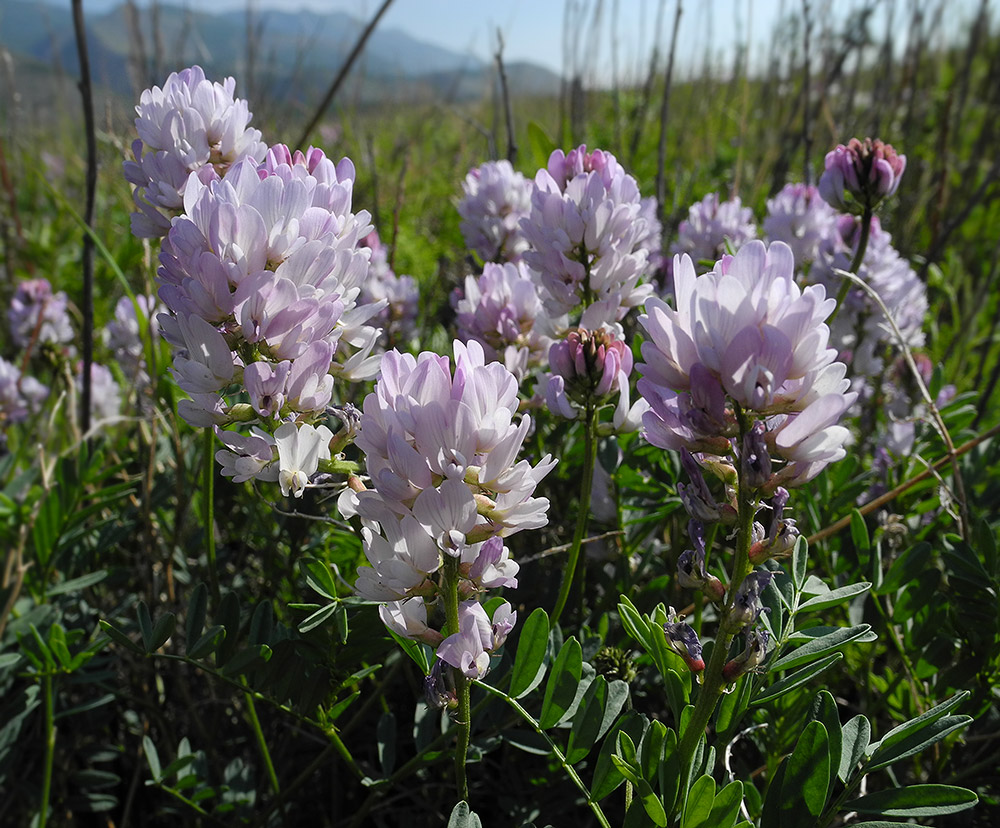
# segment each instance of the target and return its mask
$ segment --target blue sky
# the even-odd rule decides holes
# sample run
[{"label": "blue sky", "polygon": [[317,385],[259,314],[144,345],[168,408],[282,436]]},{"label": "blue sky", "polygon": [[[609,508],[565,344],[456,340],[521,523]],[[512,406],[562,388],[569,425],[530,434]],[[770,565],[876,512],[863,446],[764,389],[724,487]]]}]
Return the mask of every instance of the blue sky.
[{"label": "blue sky", "polygon": [[[641,74],[652,49],[660,0],[602,0],[603,14],[594,40],[589,39],[597,0],[395,0],[380,25],[404,30],[414,37],[488,60],[494,52],[498,27],[504,34],[506,60],[530,60],[560,72],[564,64],[564,21],[568,6],[571,16],[579,17],[582,9],[586,15],[585,37],[578,46],[594,81],[608,83],[611,76],[613,35],[617,40],[618,76]],[[737,44],[749,41],[751,62],[765,63],[771,50],[770,35],[775,23],[784,15],[801,11],[802,0],[687,0],[684,4],[678,41],[678,71],[701,66],[706,52],[723,64],[731,62]],[[306,7],[316,11],[345,10],[363,19],[372,16],[381,3],[377,0],[252,0],[256,7],[291,10]],[[864,4],[864,0],[810,0],[814,15],[820,15],[828,8],[838,20]],[[951,6],[942,34],[970,15],[974,0],[960,0]],[[676,0],[666,0],[660,53],[667,52]],[[212,0],[208,8],[221,10],[246,9],[247,0]],[[97,12],[116,6],[121,0],[84,0],[85,9]],[[879,16],[871,29],[879,40],[884,36],[886,20]],[[205,8],[204,4],[181,0],[165,0],[178,5]],[[907,27],[900,26],[900,47]],[[907,15],[906,2],[896,14]],[[613,10],[617,9],[616,24],[612,25]],[[140,5],[148,5],[149,0],[139,0]]]}]

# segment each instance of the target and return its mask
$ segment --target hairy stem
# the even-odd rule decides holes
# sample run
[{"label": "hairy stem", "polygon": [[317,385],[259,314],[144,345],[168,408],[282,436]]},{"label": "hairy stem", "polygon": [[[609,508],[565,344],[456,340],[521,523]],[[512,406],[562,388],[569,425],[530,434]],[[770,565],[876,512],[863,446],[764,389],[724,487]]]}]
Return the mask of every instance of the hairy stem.
[{"label": "hairy stem", "polygon": [[51,784],[53,771],[56,734],[54,723],[54,700],[53,679],[51,673],[46,673],[43,678],[44,727],[45,731],[45,754],[39,817],[37,824],[38,828],[45,828],[47,821],[51,791]]},{"label": "hairy stem", "polygon": [[220,597],[220,589],[217,571],[214,525],[214,435],[210,429],[205,429],[204,434],[204,446],[203,489],[206,535],[206,546],[208,561],[210,582],[214,598],[217,602]]},{"label": "hairy stem", "polygon": [[260,723],[256,710],[253,697],[248,690],[244,695],[247,706],[247,712],[262,758],[264,762],[271,785],[275,794],[280,795],[280,787],[274,765]]},{"label": "hairy stem", "polygon": [[[868,243],[873,216],[872,208],[865,206],[861,221],[861,232],[857,249],[849,268],[850,272],[856,274],[862,263]],[[836,307],[826,321],[826,325],[831,325],[839,312],[845,300],[850,287],[850,280],[844,279],[838,292]]]},{"label": "hairy stem", "polygon": [[[468,801],[468,788],[466,772],[466,763],[471,727],[470,685],[465,675],[458,669],[453,669],[458,701],[458,709],[456,715],[457,734],[454,761],[458,799]],[[456,634],[460,632],[458,612],[459,602],[459,559],[445,552],[444,559],[445,591],[444,590],[446,618],[449,634]]]},{"label": "hairy stem", "polygon": [[582,473],[580,496],[576,527],[556,604],[550,617],[550,628],[554,628],[566,605],[575,579],[576,571],[579,567],[580,551],[589,520],[591,494],[597,447],[596,433],[596,407],[588,401],[584,417],[585,442],[584,451],[584,465]]},{"label": "hairy stem", "polygon": [[[749,556],[755,507],[752,493],[741,474],[738,489],[738,515],[736,549],[725,607],[720,613],[719,628],[709,662],[703,674],[703,681],[695,707],[678,747],[681,771],[681,795],[678,801],[684,802],[691,774],[691,765],[699,743],[717,706],[726,684],[723,673],[732,641],[738,631],[730,627],[727,622],[732,613],[740,586],[752,569]],[[749,427],[741,411],[737,408],[737,416],[740,426],[740,446]]]}]

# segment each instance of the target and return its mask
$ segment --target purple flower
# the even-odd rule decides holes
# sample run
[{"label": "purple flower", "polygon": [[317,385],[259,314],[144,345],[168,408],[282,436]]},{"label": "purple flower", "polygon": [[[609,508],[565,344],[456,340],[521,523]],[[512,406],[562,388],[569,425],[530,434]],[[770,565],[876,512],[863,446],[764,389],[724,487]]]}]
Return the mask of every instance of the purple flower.
[{"label": "purple flower", "polygon": [[824,172],[819,183],[819,192],[824,200],[839,211],[861,214],[866,210],[871,211],[885,198],[895,193],[906,166],[906,156],[898,154],[893,147],[877,139],[866,138],[863,142],[853,137],[847,145],[839,145],[826,155]]},{"label": "purple flower", "polygon": [[816,187],[803,184],[787,184],[779,193],[767,201],[767,214],[763,223],[763,230],[768,242],[781,241],[789,245],[793,253],[796,267],[800,270],[817,258],[822,244],[836,231],[838,213],[821,198]]},{"label": "purple flower", "polygon": [[523,264],[486,262],[480,277],[466,275],[464,293],[453,295],[459,337],[464,341],[475,340],[481,344],[489,361],[499,360],[521,380],[530,366],[536,366],[544,363],[553,340],[555,326],[565,320],[550,321],[542,306],[532,272]]},{"label": "purple flower", "polygon": [[226,445],[228,450],[219,450],[215,456],[217,461],[222,467],[223,476],[231,477],[235,483],[242,483],[252,479],[276,481],[278,476],[278,466],[273,464],[276,454],[275,440],[272,436],[255,427],[249,435],[244,435],[234,431],[228,431],[215,427],[215,434]]},{"label": "purple flower", "polygon": [[406,600],[391,602],[380,606],[379,615],[386,627],[395,632],[402,637],[414,640],[418,640],[435,647],[442,642],[443,637],[440,633],[428,626],[426,606],[422,598],[418,597],[413,597]]},{"label": "purple flower", "polygon": [[746,673],[752,671],[766,658],[769,636],[766,630],[759,628],[748,628],[745,633],[746,637],[745,647],[742,653],[727,662],[723,669],[723,677],[727,683],[731,683]]},{"label": "purple flower", "polygon": [[702,657],[702,646],[694,629],[680,618],[671,607],[668,616],[668,621],[664,625],[664,632],[668,646],[683,659],[688,668],[694,673],[701,673],[705,668],[705,663]]},{"label": "purple flower", "polygon": [[48,389],[32,377],[21,374],[17,366],[0,357],[0,425],[4,426],[25,421],[33,413],[38,411],[48,394]]},{"label": "purple flower", "polygon": [[67,308],[69,300],[64,292],[53,293],[51,285],[44,277],[20,282],[11,300],[8,317],[12,339],[16,345],[26,349],[32,342],[42,343],[65,344],[73,341],[74,335]]},{"label": "purple flower", "polygon": [[693,549],[685,550],[678,559],[678,584],[684,588],[701,590],[714,601],[721,601],[725,594],[725,588],[721,581],[707,572],[705,561],[706,557],[706,549],[704,533],[704,526],[696,520],[690,520],[688,528],[689,536],[693,545]]},{"label": "purple flower", "polygon": [[416,325],[419,306],[419,288],[412,276],[397,276],[389,266],[386,248],[381,242],[376,231],[372,231],[361,240],[361,245],[371,250],[368,279],[363,283],[359,299],[360,304],[379,304],[383,308],[374,319],[382,328],[382,342],[392,346],[408,343],[416,337],[417,331]]},{"label": "purple flower", "polygon": [[155,298],[139,294],[134,301],[128,297],[121,297],[115,307],[114,318],[104,329],[105,344],[113,353],[126,378],[138,387],[146,387],[150,381],[145,362],[145,349],[146,343],[142,337],[140,324],[136,309],[148,327],[148,334],[155,342],[159,334],[159,326],[155,315],[164,308],[156,305]]},{"label": "purple flower", "polygon": [[489,653],[493,650],[494,638],[492,623],[481,604],[467,601],[459,604],[459,630],[445,638],[439,646],[436,653],[438,658],[462,672],[467,678],[475,680],[484,677],[489,668],[490,660]]},{"label": "purple flower", "polygon": [[[97,363],[91,363],[91,389],[90,412],[92,421],[97,425],[103,421],[113,420],[119,418],[121,407],[121,396],[119,387],[108,367]],[[79,361],[76,367],[76,383],[78,393],[82,394],[83,384],[83,362]]]},{"label": "purple flower", "polygon": [[273,434],[278,453],[279,463],[278,481],[283,496],[293,495],[298,498],[302,496],[311,476],[317,472],[320,460],[330,460],[329,443],[333,436],[332,432],[324,426],[314,427],[308,424],[284,423]]},{"label": "purple flower", "polygon": [[725,623],[732,630],[737,630],[753,624],[764,610],[760,597],[763,590],[770,582],[772,578],[771,572],[764,570],[756,570],[745,577],[736,594],[734,604]]},{"label": "purple flower", "polygon": [[528,246],[520,227],[520,220],[530,214],[533,184],[520,173],[515,171],[508,160],[487,162],[470,170],[462,185],[464,196],[458,203],[458,211],[461,218],[460,229],[467,246],[484,262],[518,262]]},{"label": "purple flower", "polygon": [[722,454],[730,450],[722,442],[735,434],[726,399],[767,420],[767,447],[784,459],[809,466],[798,467],[812,476],[827,463],[843,456],[847,430],[834,424],[857,397],[847,391],[846,366],[834,361],[836,352],[826,347],[830,332],[823,321],[833,308],[821,285],[800,289],[794,280],[794,264],[789,247],[777,241],[768,250],[762,242],[750,241],[734,256],[725,256],[710,273],[697,278],[689,256],[675,258],[676,311],[654,296],[646,304],[646,313],[639,320],[650,336],[643,345],[638,390],[652,408],[642,418],[648,440],[664,448],[687,447]]},{"label": "purple flower", "polygon": [[688,218],[680,223],[678,230],[678,239],[671,247],[671,253],[690,255],[695,266],[700,269],[703,261],[715,262],[727,251],[727,243],[735,250],[739,250],[745,243],[756,237],[756,228],[753,221],[753,211],[749,208],[744,208],[738,196],[726,201],[720,201],[718,193],[711,193],[689,208]]},{"label": "purple flower", "polygon": [[235,162],[246,157],[260,162],[267,147],[260,141],[261,131],[247,127],[251,117],[246,101],[234,98],[235,80],[229,77],[221,84],[208,81],[200,67],[194,66],[168,77],[162,88],[155,86],[142,92],[135,122],[139,137],[132,146],[134,160],[124,162],[124,176],[135,186],[134,199],[137,209],[132,215],[132,233],[141,238],[164,237],[170,228],[170,218],[182,211],[183,193],[190,173],[196,173],[206,181],[220,176]]},{"label": "purple flower", "polygon": [[543,302],[550,315],[557,316],[593,306],[597,309],[579,320],[582,326],[591,327],[623,318],[628,310],[641,304],[652,291],[651,285],[640,283],[648,268],[648,251],[643,245],[647,229],[637,183],[621,167],[612,154],[599,150],[590,153],[582,146],[566,155],[560,150],[553,151],[546,169],[539,170],[536,176],[530,216],[521,222],[521,228],[531,247],[524,255],[524,261],[538,273]]}]

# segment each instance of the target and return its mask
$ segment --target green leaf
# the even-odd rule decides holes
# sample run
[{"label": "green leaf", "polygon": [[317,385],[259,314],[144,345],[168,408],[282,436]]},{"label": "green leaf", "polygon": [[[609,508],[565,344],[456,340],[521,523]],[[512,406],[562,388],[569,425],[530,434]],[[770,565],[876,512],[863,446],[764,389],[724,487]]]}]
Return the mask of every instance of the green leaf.
[{"label": "green leaf", "polygon": [[80,590],[98,583],[104,580],[108,574],[108,570],[101,569],[91,572],[79,577],[68,580],[52,585],[46,589],[46,594],[49,598],[56,596]]},{"label": "green leaf", "polygon": [[15,664],[20,660],[21,656],[17,653],[9,653],[0,655],[0,671]]},{"label": "green leaf", "polygon": [[[298,624],[297,628],[299,632],[305,633],[320,626],[337,612],[340,607],[339,603],[331,603],[319,608]],[[417,642],[410,642],[414,644]]]},{"label": "green leaf", "polygon": [[617,749],[619,734],[626,733],[633,742],[641,739],[647,725],[645,718],[635,711],[629,711],[619,722],[614,725],[602,743],[595,766],[591,789],[592,796],[596,802],[609,795],[624,781],[624,777],[617,769],[612,760],[613,755]]},{"label": "green leaf", "polygon": [[333,705],[328,712],[326,716],[326,720],[332,723],[357,699],[360,694],[360,689],[355,689],[350,695]]},{"label": "green leaf", "polygon": [[229,592],[223,598],[220,604],[219,609],[214,620],[226,629],[226,636],[220,643],[216,655],[216,663],[221,666],[225,664],[235,653],[237,648],[241,629],[241,610],[239,600],[235,592]]},{"label": "green leaf", "polygon": [[759,706],[772,699],[776,698],[805,683],[843,658],[843,653],[836,652],[808,665],[765,688],[750,702],[752,707]]},{"label": "green leaf", "polygon": [[471,811],[468,804],[464,801],[460,801],[455,806],[449,818],[447,828],[482,828],[481,822],[477,815]]},{"label": "green leaf", "polygon": [[660,799],[654,791],[648,781],[644,779],[640,779],[637,787],[636,792],[640,798],[646,813],[658,828],[665,828],[668,824],[666,811]]},{"label": "green leaf", "polygon": [[808,545],[805,536],[800,536],[797,540],[793,551],[792,560],[792,575],[793,581],[797,589],[801,590],[805,582],[808,568]]},{"label": "green leaf", "polygon": [[743,783],[738,780],[734,780],[726,786],[716,795],[711,814],[705,824],[705,828],[732,828],[738,817],[743,799]]},{"label": "green leaf", "polygon": [[154,652],[164,645],[169,638],[173,635],[176,625],[176,615],[170,611],[160,616],[152,629],[150,645],[150,651]]},{"label": "green leaf", "polygon": [[[928,745],[937,741],[958,727],[963,726],[971,721],[968,717],[948,717],[950,721],[946,732],[917,748],[913,746],[922,740],[922,731],[947,716],[969,696],[969,691],[961,691],[954,696],[915,718],[892,729],[877,743],[871,745],[873,762],[878,763],[867,768],[868,772],[914,754]],[[938,730],[933,733],[942,732]]]},{"label": "green leaf", "polygon": [[72,663],[72,659],[67,644],[65,632],[60,624],[55,623],[49,628],[48,645],[53,654],[55,655],[63,669],[69,669]]},{"label": "green leaf", "polygon": [[673,813],[680,788],[681,779],[679,755],[677,754],[678,740],[676,732],[672,729],[668,729],[662,745],[662,754],[660,763],[657,771],[659,788],[661,793],[661,798],[668,813]]},{"label": "green leaf", "polygon": [[137,607],[138,622],[145,652],[148,653],[155,649],[151,646],[152,640],[152,625],[150,613],[148,608],[144,601],[140,600]]},{"label": "green leaf", "polygon": [[904,818],[934,816],[956,813],[972,807],[978,802],[978,796],[973,792],[961,787],[938,784],[918,784],[910,786],[876,792],[847,803],[843,808],[861,813]]},{"label": "green leaf", "polygon": [[873,584],[869,582],[860,582],[819,594],[799,605],[798,612],[823,610],[842,603],[850,598],[869,590]]},{"label": "green leaf", "polygon": [[376,729],[376,734],[378,757],[383,774],[386,778],[391,775],[395,765],[396,751],[396,735],[397,731],[395,715],[390,711],[385,711],[379,718]]},{"label": "green leaf", "polygon": [[830,771],[829,790],[833,789],[840,768],[843,748],[843,734],[836,702],[832,694],[826,690],[821,690],[812,703],[811,718],[822,723],[827,731],[830,765]]},{"label": "green leaf", "polygon": [[590,684],[585,693],[577,714],[574,718],[566,750],[566,759],[569,764],[574,764],[584,758],[598,738],[605,716],[605,709],[608,699],[608,685],[603,676],[597,676]]},{"label": "green leaf", "polygon": [[652,782],[657,779],[657,769],[662,758],[664,742],[668,729],[663,723],[654,719],[643,735],[637,750],[639,766],[644,778]]},{"label": "green leaf", "polygon": [[115,642],[136,653],[143,653],[144,651],[141,646],[130,638],[127,634],[104,619],[99,619],[99,627]]},{"label": "green leaf", "polygon": [[153,777],[156,781],[161,778],[161,766],[156,747],[148,735],[144,735],[142,742],[143,749]]},{"label": "green leaf", "polygon": [[865,551],[869,549],[871,544],[868,529],[864,518],[859,510],[856,508],[852,510],[850,521],[851,536],[856,549],[860,551]]},{"label": "green leaf", "polygon": [[269,644],[273,631],[274,624],[273,611],[270,602],[264,600],[256,607],[251,619],[248,639],[250,644]]},{"label": "green leaf", "polygon": [[334,601],[338,600],[336,581],[329,565],[324,562],[312,557],[304,557],[299,559],[299,565],[305,577],[308,586],[318,593],[326,598]]},{"label": "green leaf", "polygon": [[956,715],[932,721],[900,738],[895,738],[891,743],[884,739],[875,749],[870,762],[866,767],[867,772],[872,772],[919,753],[928,747],[942,740],[952,733],[969,725],[973,721],[972,717]]},{"label": "green leaf", "polygon": [[420,642],[402,637],[393,631],[388,629],[389,634],[397,643],[407,656],[416,663],[424,675],[428,675],[432,666],[428,657],[428,647]]},{"label": "green leaf", "polygon": [[[769,666],[769,672],[788,669],[806,663],[812,662],[821,656],[839,648],[854,640],[862,637],[871,631],[871,626],[866,623],[848,628],[838,628],[834,631],[813,639],[780,658]],[[808,635],[810,631],[805,629],[804,633]]]},{"label": "green leaf", "polygon": [[780,813],[782,828],[814,828],[823,812],[830,784],[830,760],[827,730],[822,723],[814,720],[807,725],[799,738],[795,748],[788,760],[781,789]]},{"label": "green leaf", "polygon": [[681,822],[681,828],[715,828],[707,821],[710,819],[715,798],[716,784],[714,779],[708,775],[702,775],[692,784],[687,797]]},{"label": "green leaf", "polygon": [[622,595],[618,606],[620,619],[625,630],[634,640],[642,646],[645,651],[651,655],[655,654],[655,648],[650,637],[649,625],[627,597]]},{"label": "green leaf", "polygon": [[844,724],[842,728],[842,748],[838,773],[839,778],[846,783],[854,772],[862,758],[866,753],[870,742],[871,726],[867,718],[859,714],[854,717]]},{"label": "green leaf", "polygon": [[542,729],[551,728],[562,720],[575,700],[582,673],[582,647],[575,637],[571,637],[563,646],[556,657],[546,685],[539,722]]},{"label": "green leaf", "polygon": [[511,680],[509,695],[516,699],[521,698],[540,684],[544,677],[545,671],[544,659],[546,654],[549,631],[549,620],[546,612],[540,606],[532,612],[523,626],[519,636]]},{"label": "green leaf", "polygon": [[203,583],[199,583],[192,592],[189,599],[185,621],[185,639],[188,648],[200,637],[205,625],[208,597],[208,587]]},{"label": "green leaf", "polygon": [[207,630],[187,651],[187,656],[192,659],[202,659],[214,653],[226,636],[226,630],[220,625],[214,625]]}]

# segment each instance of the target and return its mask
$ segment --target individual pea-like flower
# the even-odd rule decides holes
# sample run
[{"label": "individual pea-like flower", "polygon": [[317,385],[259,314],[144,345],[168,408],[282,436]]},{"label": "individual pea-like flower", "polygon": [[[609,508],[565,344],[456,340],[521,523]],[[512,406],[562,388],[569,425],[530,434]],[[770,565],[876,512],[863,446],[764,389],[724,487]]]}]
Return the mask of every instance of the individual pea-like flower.
[{"label": "individual pea-like flower", "polygon": [[468,248],[477,254],[482,262],[518,262],[529,246],[520,227],[521,219],[528,216],[531,210],[532,182],[516,171],[508,160],[488,161],[470,170],[462,185],[464,196],[459,201],[457,207],[461,219],[460,230]]},{"label": "individual pea-like flower", "polygon": [[300,498],[308,485],[310,477],[318,471],[320,460],[329,460],[331,456],[329,446],[333,433],[323,425],[317,427],[307,424],[283,423],[274,433],[274,439],[278,454],[278,481],[282,495]]},{"label": "individual pea-like flower", "polygon": [[766,421],[766,444],[773,460],[776,455],[789,462],[785,477],[772,483],[804,482],[828,463],[843,456],[848,431],[835,423],[858,396],[849,390],[845,366],[835,361],[836,351],[827,347],[830,332],[824,321],[835,303],[818,284],[801,289],[794,281],[794,263],[789,246],[777,241],[769,248],[754,239],[732,256],[724,256],[711,272],[697,278],[689,256],[674,258],[676,310],[656,297],[649,299],[639,320],[650,336],[643,345],[638,390],[652,408],[642,417],[647,439],[659,447],[725,454],[730,451],[729,440],[738,434],[733,406]]},{"label": "individual pea-like flower", "polygon": [[[96,363],[91,363],[91,383],[90,416],[94,424],[106,421],[113,420],[119,417],[121,412],[121,394],[120,389],[110,369],[106,366]],[[82,395],[84,363],[79,361],[76,367],[76,378],[77,392]]]},{"label": "individual pea-like flower", "polygon": [[25,349],[32,343],[62,345],[72,342],[74,335],[68,311],[68,297],[62,290],[54,294],[50,282],[43,277],[19,282],[11,300],[8,315],[11,336],[15,344]]},{"label": "individual pea-like flower", "polygon": [[782,241],[790,246],[799,272],[816,259],[824,242],[836,232],[838,213],[820,196],[817,187],[804,184],[788,184],[767,202],[767,214],[763,222],[762,229],[768,242]]},{"label": "individual pea-like flower", "polygon": [[655,275],[660,273],[667,267],[667,258],[664,253],[663,244],[663,229],[658,214],[658,203],[655,197],[652,196],[640,199],[640,216],[645,222],[644,232],[638,241],[638,246],[647,251],[647,272]]},{"label": "individual pea-like flower", "polygon": [[396,601],[381,605],[379,609],[379,615],[386,627],[402,637],[423,642],[432,646],[442,643],[443,635],[428,625],[427,608],[422,598],[417,596],[401,601]]},{"label": "individual pea-like flower", "polygon": [[695,630],[685,622],[681,618],[671,607],[668,613],[667,621],[664,625],[664,632],[667,644],[679,656],[683,659],[690,671],[697,674],[705,670],[705,663],[702,656],[702,645]]},{"label": "individual pea-like flower", "polygon": [[516,612],[512,611],[509,603],[504,603],[497,608],[491,620],[482,605],[477,602],[467,601],[459,604],[459,631],[450,635],[442,641],[437,650],[437,658],[461,671],[468,679],[481,679],[489,669],[490,653],[502,645],[516,621]]},{"label": "individual pea-like flower", "polygon": [[48,389],[31,376],[23,375],[17,366],[0,357],[0,425],[24,422],[30,415],[38,410],[48,395]]},{"label": "individual pea-like flower", "polygon": [[235,483],[242,483],[254,479],[277,481],[279,468],[274,464],[276,443],[274,437],[256,427],[252,428],[250,434],[242,434],[236,431],[224,430],[216,426],[215,434],[228,448],[215,453],[216,460],[220,464],[222,476],[231,477]]},{"label": "individual pea-like flower", "polygon": [[701,590],[713,601],[721,601],[725,594],[725,587],[719,579],[707,572],[705,563],[706,555],[705,532],[704,527],[698,520],[690,520],[688,528],[689,536],[692,542],[693,548],[684,551],[678,559],[678,584],[684,588]]},{"label": "individual pea-like flower", "polygon": [[753,624],[765,610],[761,602],[761,594],[770,582],[772,578],[772,573],[766,570],[756,570],[747,575],[737,591],[733,605],[724,623],[732,630],[737,630]]},{"label": "individual pea-like flower", "polygon": [[648,268],[648,250],[643,245],[648,232],[636,180],[625,172],[612,154],[598,149],[588,153],[584,145],[565,154],[557,148],[550,157],[547,166],[536,174],[530,216],[521,221],[521,228],[530,245],[523,260],[538,273],[544,307],[553,317],[583,311],[579,324],[587,328],[622,319],[630,309],[641,304],[652,291],[652,285],[640,284]]},{"label": "individual pea-like flower", "polygon": [[771,558],[778,558],[790,555],[800,534],[795,519],[784,517],[784,509],[790,497],[788,490],[779,486],[768,504],[771,512],[768,530],[758,523],[754,524],[754,538],[748,553],[751,564],[758,565]]},{"label": "individual pea-like flower", "polygon": [[452,294],[458,334],[463,341],[475,340],[481,344],[488,360],[501,362],[521,380],[528,370],[545,362],[558,324],[563,320],[552,321],[544,311],[533,274],[523,263],[501,263],[486,262],[480,276],[469,275],[465,277],[464,291]]},{"label": "individual pea-like flower", "polygon": [[172,217],[179,214],[183,207],[183,195],[189,176],[194,172],[204,181],[219,178],[235,161],[248,157],[259,163],[267,152],[259,131],[248,127],[251,115],[246,101],[234,98],[235,81],[231,76],[220,83],[208,81],[201,67],[194,66],[169,75],[162,88],[155,86],[142,92],[137,108],[136,128],[139,136],[132,146],[133,159],[124,163],[124,177],[135,186],[134,199],[137,210],[132,215],[132,233],[141,238],[158,238],[167,235]]},{"label": "individual pea-like flower", "polygon": [[702,467],[696,458],[687,448],[682,446],[680,450],[682,466],[691,482],[687,484],[680,482],[676,486],[678,497],[693,520],[702,523],[722,522],[728,524],[734,523],[737,517],[735,508],[729,503],[719,504],[712,494],[704,475]]},{"label": "individual pea-like flower", "polygon": [[897,153],[894,148],[878,139],[866,138],[862,141],[853,137],[846,145],[839,145],[825,156],[825,169],[819,183],[819,192],[825,201],[839,211],[860,215],[866,211],[870,213],[883,199],[895,194],[906,166],[906,156]]},{"label": "individual pea-like flower", "polygon": [[724,665],[722,673],[724,679],[727,683],[731,683],[746,673],[756,669],[766,658],[769,639],[769,635],[767,631],[758,627],[746,628],[745,635],[746,640],[744,650]]},{"label": "individual pea-like flower", "polygon": [[677,240],[671,246],[671,253],[689,255],[699,270],[703,261],[716,262],[731,247],[734,251],[739,249],[747,242],[756,237],[756,230],[751,209],[742,206],[740,198],[736,196],[729,200],[720,200],[719,193],[710,193],[689,208],[688,218],[679,224]]}]

